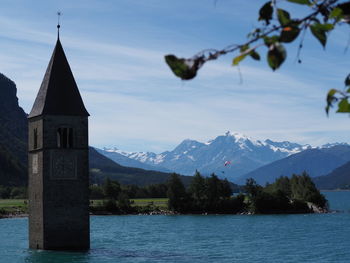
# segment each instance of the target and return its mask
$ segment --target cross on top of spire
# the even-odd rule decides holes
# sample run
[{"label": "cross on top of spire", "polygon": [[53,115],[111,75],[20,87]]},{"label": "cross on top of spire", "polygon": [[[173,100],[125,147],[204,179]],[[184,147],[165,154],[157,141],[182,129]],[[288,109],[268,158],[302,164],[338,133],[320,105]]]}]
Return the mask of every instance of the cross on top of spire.
[{"label": "cross on top of spire", "polygon": [[58,20],[57,27],[58,35],[58,39],[59,37],[60,23],[60,18],[62,14],[62,12],[60,11],[57,12]]}]

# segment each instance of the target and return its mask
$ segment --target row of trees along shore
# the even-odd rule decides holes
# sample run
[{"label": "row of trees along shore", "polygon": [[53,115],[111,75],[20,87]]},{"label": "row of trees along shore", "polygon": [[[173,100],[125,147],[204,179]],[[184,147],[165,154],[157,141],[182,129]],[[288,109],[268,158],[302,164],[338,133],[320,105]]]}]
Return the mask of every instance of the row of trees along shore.
[{"label": "row of trees along shore", "polygon": [[[221,180],[214,173],[209,177],[204,177],[198,172],[196,172],[189,186],[186,188],[177,174],[172,174],[167,183],[150,185],[143,187],[132,185],[121,185],[116,181],[107,178],[103,185],[90,185],[90,200],[103,200],[96,203],[92,202],[90,207],[92,213],[103,213],[105,212],[117,214],[144,213],[159,211],[160,208],[152,204],[152,199],[149,200],[150,205],[144,206],[136,206],[131,199],[146,198],[168,198],[168,212],[186,214],[258,214],[281,213],[303,213],[314,212],[310,207],[319,211],[327,211],[328,205],[327,201],[315,186],[310,177],[305,172],[301,175],[294,175],[290,178],[286,177],[281,177],[271,184],[267,184],[265,187],[258,185],[254,179],[248,179],[245,186],[241,187],[242,193],[237,193],[233,196],[232,185],[227,179]],[[26,187],[4,187],[0,186],[0,198],[18,198],[23,199],[27,198],[27,191]]]},{"label": "row of trees along shore", "polygon": [[186,188],[177,174],[172,174],[167,183],[141,187],[130,185],[126,186],[122,186],[116,181],[106,179],[104,185],[100,186],[94,185],[90,187],[90,195],[91,199],[102,199],[104,200],[99,207],[92,207],[92,212],[97,212],[102,210],[113,213],[130,213],[147,212],[151,209],[160,210],[156,207],[139,207],[133,206],[130,199],[137,198],[168,198],[168,210],[174,213],[189,214],[259,214],[282,213],[308,213],[313,211],[310,207],[317,208],[318,211],[327,211],[328,204],[326,199],[315,186],[311,179],[305,172],[301,175],[294,175],[290,178],[286,177],[280,177],[273,184],[268,184],[264,187],[256,183],[254,179],[248,179],[245,186],[242,188],[243,193],[233,195],[231,183],[225,179],[221,180],[214,173],[209,177],[204,177],[198,172],[196,172],[190,185]]},{"label": "row of trees along shore", "polygon": [[280,177],[273,184],[268,184],[264,187],[257,184],[254,179],[248,179],[244,188],[244,193],[233,196],[230,189],[230,185],[227,180],[220,180],[216,175],[212,174],[209,178],[205,178],[197,172],[188,189],[185,189],[178,175],[173,174],[169,181],[167,194],[169,199],[169,209],[182,213],[215,213],[234,214],[238,213],[249,214],[290,213],[303,213],[312,212],[311,206],[315,208],[319,211],[327,211],[328,204],[326,199],[315,186],[311,179],[305,172],[301,175],[294,175],[290,178],[286,177]]}]

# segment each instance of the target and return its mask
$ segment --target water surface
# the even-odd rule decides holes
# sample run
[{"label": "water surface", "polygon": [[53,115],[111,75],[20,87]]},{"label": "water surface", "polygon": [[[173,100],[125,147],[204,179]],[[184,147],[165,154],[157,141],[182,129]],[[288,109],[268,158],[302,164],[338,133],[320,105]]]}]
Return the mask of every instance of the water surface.
[{"label": "water surface", "polygon": [[252,216],[234,215],[158,216],[91,216],[91,250],[86,253],[39,251],[28,250],[27,218],[5,219],[0,220],[0,262],[26,262],[30,263],[57,262],[87,262],[91,263],[108,262],[189,262],[193,263],[202,262],[350,262],[350,192],[325,192],[332,209],[342,210],[344,212],[329,214],[286,215],[262,215]]}]

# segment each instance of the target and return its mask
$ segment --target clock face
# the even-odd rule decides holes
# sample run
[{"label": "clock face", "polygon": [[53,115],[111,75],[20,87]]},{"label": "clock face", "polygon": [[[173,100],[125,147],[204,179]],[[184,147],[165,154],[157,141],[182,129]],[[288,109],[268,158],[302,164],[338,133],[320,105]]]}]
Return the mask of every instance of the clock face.
[{"label": "clock face", "polygon": [[65,150],[55,150],[51,152],[51,179],[76,179],[77,176],[76,161],[77,158],[75,153]]}]

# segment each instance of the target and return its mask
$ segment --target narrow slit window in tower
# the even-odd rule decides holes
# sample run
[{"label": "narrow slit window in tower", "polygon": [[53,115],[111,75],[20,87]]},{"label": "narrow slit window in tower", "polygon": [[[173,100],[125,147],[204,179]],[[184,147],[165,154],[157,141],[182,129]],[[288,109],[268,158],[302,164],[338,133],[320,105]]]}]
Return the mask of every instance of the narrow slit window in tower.
[{"label": "narrow slit window in tower", "polygon": [[72,128],[68,128],[68,142],[69,148],[73,148],[73,130]]},{"label": "narrow slit window in tower", "polygon": [[61,148],[62,140],[62,130],[61,132],[62,128],[59,128],[57,131],[57,147],[60,148]]},{"label": "narrow slit window in tower", "polygon": [[34,128],[33,135],[33,148],[36,149],[38,148],[38,135],[37,128]]}]

